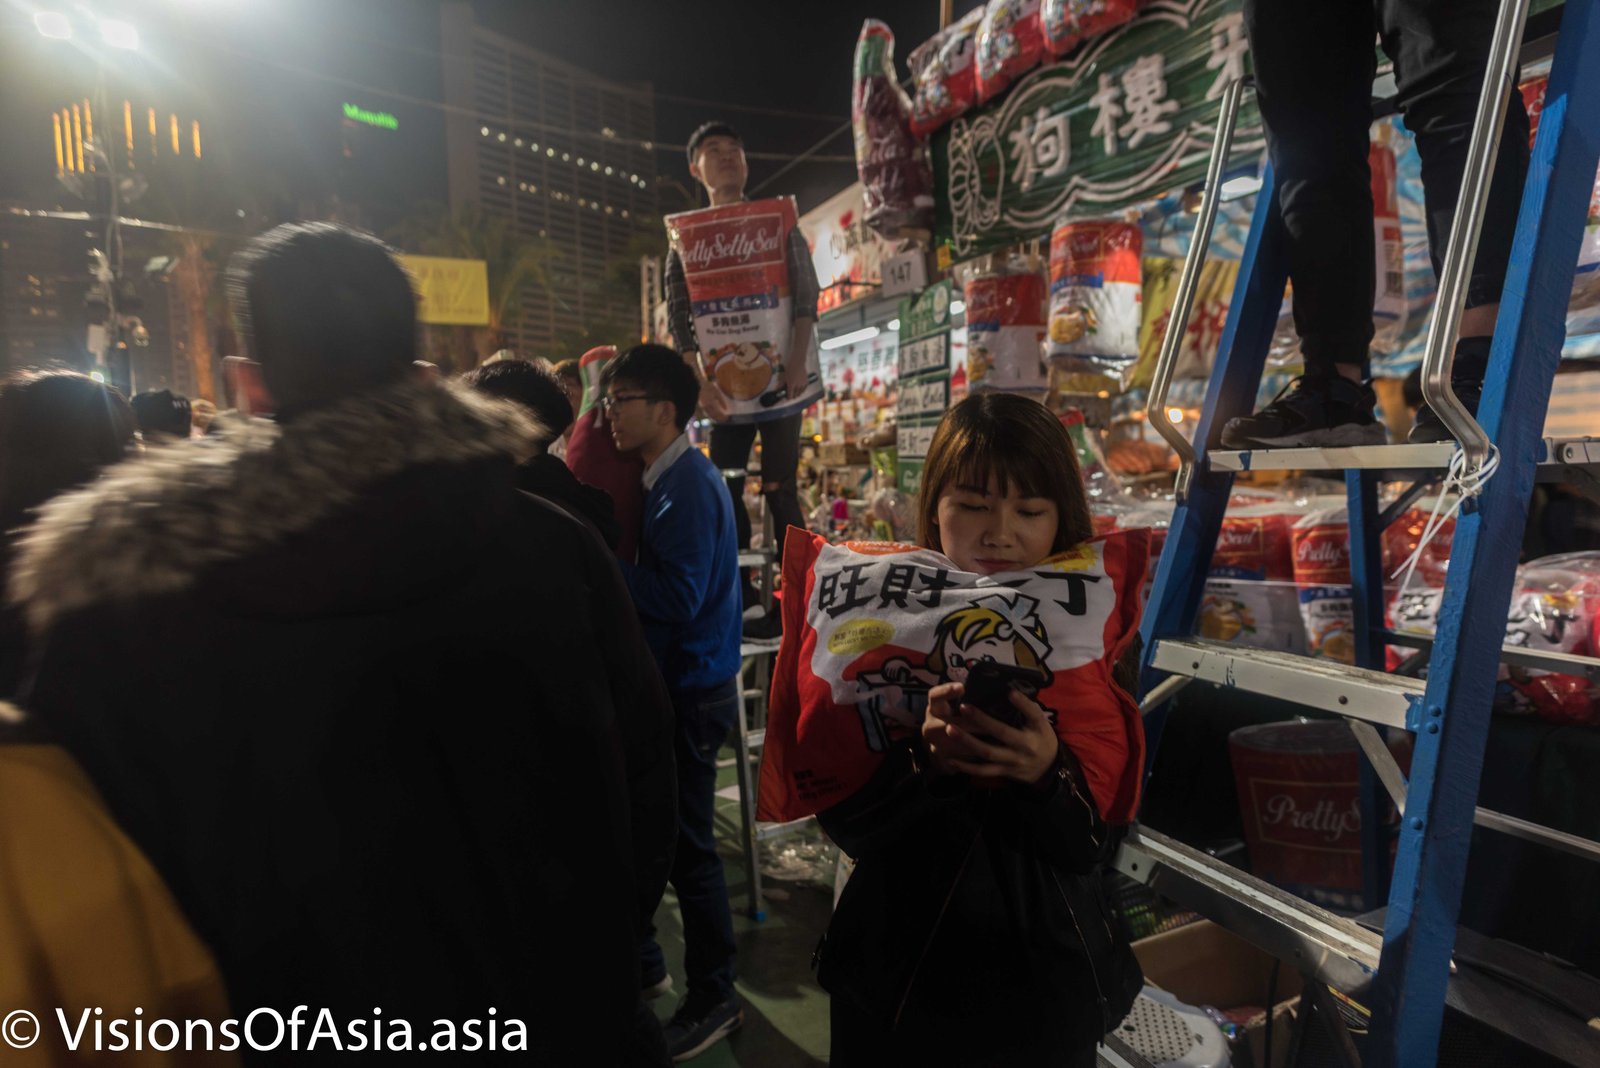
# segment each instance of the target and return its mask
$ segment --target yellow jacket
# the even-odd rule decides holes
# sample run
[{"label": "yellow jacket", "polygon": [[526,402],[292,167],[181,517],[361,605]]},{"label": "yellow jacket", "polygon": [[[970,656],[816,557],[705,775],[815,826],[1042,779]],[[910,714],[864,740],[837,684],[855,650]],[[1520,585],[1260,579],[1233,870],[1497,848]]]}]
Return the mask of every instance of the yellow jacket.
[{"label": "yellow jacket", "polygon": [[[150,1068],[172,1065],[238,1065],[237,1053],[185,1051],[181,1042],[172,1053],[152,1049],[150,1037],[163,1046],[172,1040],[168,1029],[145,1034],[143,1051],[133,1050],[134,1022],[212,1020],[216,1046],[224,1043],[215,1023],[230,1016],[225,989],[209,950],[199,941],[156,871],[112,819],[86,775],[62,748],[43,744],[0,744],[0,1064],[10,1068],[99,1065]],[[111,1052],[117,1040],[109,1026],[112,1019],[127,1019],[128,1050]],[[57,1010],[63,1012],[68,1033],[82,1030],[76,1053],[69,1049]],[[37,1040],[24,1050],[15,1047],[37,1031]],[[101,1025],[100,1051],[96,1052],[96,1021]],[[19,1012],[33,1013],[37,1026]]]}]

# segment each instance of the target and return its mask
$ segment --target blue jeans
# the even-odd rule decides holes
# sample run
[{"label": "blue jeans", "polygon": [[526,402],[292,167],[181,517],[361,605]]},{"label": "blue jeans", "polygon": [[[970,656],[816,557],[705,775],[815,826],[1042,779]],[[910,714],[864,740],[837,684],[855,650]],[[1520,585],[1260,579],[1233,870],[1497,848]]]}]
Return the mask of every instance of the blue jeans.
[{"label": "blue jeans", "polygon": [[[672,695],[676,717],[675,742],[677,769],[679,832],[670,878],[679,902],[686,946],[685,965],[689,995],[707,1003],[720,1002],[733,995],[736,959],[731,910],[722,862],[717,850],[713,826],[718,752],[734,722],[740,697],[737,677],[710,689]],[[641,940],[641,972],[646,982],[665,973],[665,962],[652,924],[648,924]]]}]

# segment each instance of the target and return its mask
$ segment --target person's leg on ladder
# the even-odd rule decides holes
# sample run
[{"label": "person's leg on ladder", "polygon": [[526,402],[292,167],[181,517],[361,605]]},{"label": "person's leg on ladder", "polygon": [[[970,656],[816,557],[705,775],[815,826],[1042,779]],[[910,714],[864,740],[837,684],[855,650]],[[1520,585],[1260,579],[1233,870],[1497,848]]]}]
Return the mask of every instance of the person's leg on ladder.
[{"label": "person's leg on ladder", "polygon": [[1371,337],[1375,276],[1372,197],[1368,154],[1376,24],[1370,4],[1361,0],[1245,0],[1244,12],[1280,207],[1286,231],[1295,323],[1305,362],[1305,374],[1274,402],[1253,415],[1230,420],[1221,438],[1228,447],[1382,444],[1386,435],[1372,413],[1376,398],[1363,382]]},{"label": "person's leg on ladder", "polygon": [[[743,553],[749,550],[752,538],[752,523],[744,502],[744,489],[751,452],[756,436],[756,425],[747,423],[734,424],[713,424],[709,440],[709,458],[721,472],[738,471],[738,475],[726,475],[725,479],[733,506],[738,552]],[[757,596],[747,571],[741,568],[741,583],[745,609],[758,602]]]},{"label": "person's leg on ladder", "polygon": [[[1494,0],[1382,0],[1379,17],[1385,50],[1395,60],[1398,101],[1407,127],[1415,136],[1422,165],[1430,250],[1437,277],[1453,226],[1498,9]],[[1529,160],[1529,122],[1520,93],[1514,85],[1506,87],[1509,99],[1476,254],[1467,291],[1452,377],[1454,386],[1466,407],[1476,415]],[[1409,438],[1414,442],[1449,440],[1449,434],[1435,413],[1424,405]]]}]

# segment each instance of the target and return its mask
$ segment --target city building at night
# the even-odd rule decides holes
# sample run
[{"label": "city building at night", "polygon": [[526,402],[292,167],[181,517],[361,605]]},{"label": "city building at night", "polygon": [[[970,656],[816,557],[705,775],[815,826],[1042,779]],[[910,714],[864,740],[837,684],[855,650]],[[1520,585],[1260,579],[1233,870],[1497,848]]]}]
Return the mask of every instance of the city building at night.
[{"label": "city building at night", "polygon": [[549,285],[527,285],[506,317],[506,344],[532,354],[559,338],[573,336],[600,323],[637,323],[638,291],[605,284],[609,275],[621,270],[641,234],[657,235],[660,227],[651,139],[654,135],[654,104],[648,85],[610,82],[476,24],[468,4],[452,3],[441,9],[441,33],[451,207],[476,206],[507,219],[520,239],[547,242],[553,259],[546,272]]}]

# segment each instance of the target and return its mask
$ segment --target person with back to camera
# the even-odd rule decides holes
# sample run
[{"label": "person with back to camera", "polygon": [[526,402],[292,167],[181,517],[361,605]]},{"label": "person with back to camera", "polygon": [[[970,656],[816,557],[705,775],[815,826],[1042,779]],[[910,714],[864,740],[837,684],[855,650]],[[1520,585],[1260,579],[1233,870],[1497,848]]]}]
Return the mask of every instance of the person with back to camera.
[{"label": "person with back to camera", "polygon": [[[1012,727],[963,702],[963,682],[932,685],[920,730],[894,747],[866,787],[818,815],[829,836],[857,862],[818,953],[818,981],[830,993],[834,1068],[897,1064],[1093,1066],[1097,1041],[1125,1016],[1143,983],[1138,962],[1100,895],[1099,875],[1120,837],[1120,828],[1108,824],[1083,768],[1092,758],[1061,739],[1038,703],[1018,690],[1008,697],[1023,726]],[[919,500],[920,544],[944,554],[961,570],[985,575],[1023,570],[1092,537],[1092,522],[1070,438],[1056,417],[1035,400],[991,392],[968,398],[945,415],[929,448]],[[1092,756],[1097,770],[1121,781],[1140,772],[1131,745],[1116,742]],[[983,610],[968,608],[929,663],[984,632]],[[1130,687],[1138,655],[1130,648],[1117,667],[1115,686]],[[1109,737],[1126,740],[1119,722]]]},{"label": "person with back to camera", "polygon": [[[416,374],[416,295],[391,249],[371,235],[330,223],[284,224],[248,242],[228,266],[227,290],[243,347],[258,368],[274,419],[233,420],[217,435],[120,465],[88,488],[51,500],[20,543],[10,595],[24,607],[39,655],[17,701],[78,760],[126,834],[147,854],[220,967],[238,1020],[263,1007],[289,1018],[299,1005],[384,1049],[488,1054],[492,1025],[499,1055],[530,1063],[620,1065],[639,1039],[638,881],[617,709],[645,700],[634,665],[648,657],[611,554],[573,518],[516,488],[516,466],[532,454],[541,431],[518,406]],[[326,1039],[308,1056],[304,1026],[295,1060],[342,1057]]]}]

